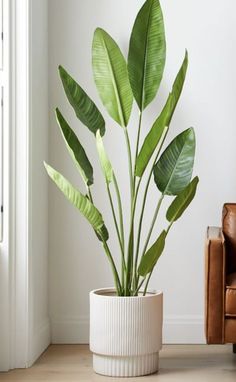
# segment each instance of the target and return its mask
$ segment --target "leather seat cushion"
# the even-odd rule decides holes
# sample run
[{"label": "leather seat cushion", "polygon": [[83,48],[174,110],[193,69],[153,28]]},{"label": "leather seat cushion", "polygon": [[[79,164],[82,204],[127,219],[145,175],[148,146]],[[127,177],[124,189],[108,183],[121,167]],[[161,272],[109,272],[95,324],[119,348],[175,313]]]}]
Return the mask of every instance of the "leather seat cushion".
[{"label": "leather seat cushion", "polygon": [[226,252],[227,256],[226,259],[227,273],[231,273],[236,272],[236,203],[225,203],[223,209],[222,223],[224,235],[225,236],[226,248]]},{"label": "leather seat cushion", "polygon": [[226,316],[234,318],[235,317],[236,319],[236,272],[229,274],[226,279],[226,291],[225,310]]}]

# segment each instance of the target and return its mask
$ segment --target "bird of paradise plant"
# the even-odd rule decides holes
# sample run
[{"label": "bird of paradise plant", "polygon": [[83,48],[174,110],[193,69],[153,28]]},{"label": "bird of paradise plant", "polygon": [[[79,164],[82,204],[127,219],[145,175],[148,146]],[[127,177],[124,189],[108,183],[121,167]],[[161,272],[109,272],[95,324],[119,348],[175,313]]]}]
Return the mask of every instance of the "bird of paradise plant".
[{"label": "bird of paradise plant", "polygon": [[[195,138],[194,129],[190,128],[177,135],[163,151],[163,146],[169,130],[172,118],[184,85],[188,64],[188,56],[187,52],[162,111],[153,124],[143,142],[140,142],[140,134],[142,127],[143,115],[146,108],[155,98],[163,76],[166,57],[166,43],[163,16],[159,0],[146,0],[136,18],[130,38],[127,62],[117,44],[107,32],[100,28],[95,29],[92,47],[92,64],[95,83],[102,102],[109,114],[123,130],[127,149],[130,197],[130,227],[127,236],[124,231],[124,220],[121,194],[115,172],[105,150],[103,139],[105,132],[105,120],[95,104],[81,87],[62,66],[59,66],[59,74],[68,100],[78,118],[95,136],[98,155],[103,173],[121,255],[121,268],[120,273],[109,246],[109,234],[101,213],[94,204],[92,187],[94,183],[93,168],[77,136],[59,110],[56,108],[56,118],[66,145],[73,160],[78,169],[86,187],[86,194],[82,193],[52,167],[45,163],[48,174],[65,196],[83,215],[91,225],[102,244],[112,269],[117,296],[137,296],[143,286],[142,294],[146,294],[151,275],[164,249],[167,236],[174,222],[178,220],[194,198],[198,182],[198,176],[191,181],[195,154]],[[141,235],[148,192],[152,176],[160,195],[146,239],[141,249]],[[149,244],[155,223],[164,198],[167,196],[175,197],[166,211],[167,226],[150,247]],[[128,126],[134,98],[139,108],[139,120],[134,154],[131,149]],[[137,198],[141,198],[141,211],[137,209]],[[140,193],[141,182],[146,182],[144,191]],[[117,204],[113,203],[116,196]]]}]

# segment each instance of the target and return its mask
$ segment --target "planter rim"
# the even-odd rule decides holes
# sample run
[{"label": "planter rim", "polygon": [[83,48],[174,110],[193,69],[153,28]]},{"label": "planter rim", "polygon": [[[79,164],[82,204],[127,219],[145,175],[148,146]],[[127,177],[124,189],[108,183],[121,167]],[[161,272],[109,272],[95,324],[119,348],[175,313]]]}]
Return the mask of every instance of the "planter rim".
[{"label": "planter rim", "polygon": [[96,297],[103,298],[108,298],[129,299],[143,299],[152,298],[163,294],[163,292],[158,290],[159,291],[154,290],[148,291],[146,295],[145,296],[141,295],[137,296],[124,296],[110,295],[108,294],[114,292],[117,290],[113,287],[108,287],[106,288],[100,288],[90,291],[90,295],[96,295]]}]

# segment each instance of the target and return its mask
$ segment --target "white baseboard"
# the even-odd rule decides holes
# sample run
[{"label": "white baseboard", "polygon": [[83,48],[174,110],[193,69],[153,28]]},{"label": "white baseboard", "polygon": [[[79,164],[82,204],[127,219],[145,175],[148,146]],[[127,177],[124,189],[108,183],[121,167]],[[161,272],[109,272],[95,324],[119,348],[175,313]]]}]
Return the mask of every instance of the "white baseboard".
[{"label": "white baseboard", "polygon": [[33,365],[33,364],[51,343],[51,338],[50,321],[51,320],[47,319],[38,328],[35,333],[33,333],[30,346],[29,357],[28,363],[27,367],[29,367]]},{"label": "white baseboard", "polygon": [[51,319],[51,324],[52,344],[87,344],[89,340],[89,316],[82,316],[80,317],[67,317]]},{"label": "white baseboard", "polygon": [[163,326],[163,343],[168,344],[204,344],[206,343],[204,335],[204,320],[203,316],[191,315],[187,315],[183,316],[168,316],[164,319]]},{"label": "white baseboard", "polygon": [[[169,316],[165,317],[163,327],[163,343],[168,344],[205,344],[204,331],[204,321],[202,316],[186,316]],[[88,316],[83,316],[77,317],[52,318],[51,322],[52,344],[87,344],[89,340],[89,320]]]}]

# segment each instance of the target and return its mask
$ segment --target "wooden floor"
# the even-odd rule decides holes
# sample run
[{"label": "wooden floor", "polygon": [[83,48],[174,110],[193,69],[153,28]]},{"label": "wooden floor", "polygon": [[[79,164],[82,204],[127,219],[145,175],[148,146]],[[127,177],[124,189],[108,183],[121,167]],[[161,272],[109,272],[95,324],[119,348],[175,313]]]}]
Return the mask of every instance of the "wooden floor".
[{"label": "wooden floor", "polygon": [[[151,381],[164,382],[179,382],[212,382],[227,382],[236,381],[236,354],[232,354],[231,346],[183,345],[165,345],[160,354],[160,370],[158,374],[137,378],[141,382]],[[14,381],[37,382],[41,381],[66,382],[77,382],[90,381],[94,382],[121,381],[131,381],[131,378],[112,378],[100,376],[95,374],[92,369],[92,357],[87,345],[52,345],[47,350],[31,368],[27,369],[14,370],[7,373],[0,373],[0,381]]]}]

